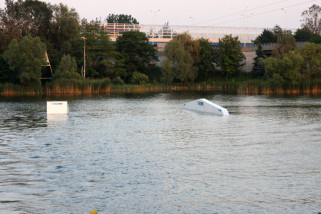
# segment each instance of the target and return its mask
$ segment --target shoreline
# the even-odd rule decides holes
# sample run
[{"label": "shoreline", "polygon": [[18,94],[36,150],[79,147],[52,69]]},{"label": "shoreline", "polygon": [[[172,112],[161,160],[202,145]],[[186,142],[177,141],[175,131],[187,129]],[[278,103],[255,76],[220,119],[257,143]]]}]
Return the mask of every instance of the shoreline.
[{"label": "shoreline", "polygon": [[86,85],[86,87],[80,87],[68,84],[63,86],[53,87],[46,86],[44,87],[35,89],[18,86],[11,84],[5,84],[5,86],[0,92],[0,96],[61,96],[68,95],[72,96],[83,95],[106,94],[121,93],[134,93],[157,92],[193,91],[215,92],[220,93],[242,95],[321,95],[321,85],[317,84],[311,84],[308,86],[300,85],[284,87],[280,86],[274,86],[274,87],[267,85],[240,83],[237,84],[233,83],[225,83],[214,85],[210,84],[184,85],[114,85],[110,85],[95,88],[93,85]]}]

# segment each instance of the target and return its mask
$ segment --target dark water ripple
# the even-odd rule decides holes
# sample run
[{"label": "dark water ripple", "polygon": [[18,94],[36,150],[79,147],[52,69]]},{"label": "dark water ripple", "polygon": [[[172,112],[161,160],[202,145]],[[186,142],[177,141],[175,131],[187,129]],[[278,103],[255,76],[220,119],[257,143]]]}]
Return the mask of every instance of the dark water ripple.
[{"label": "dark water ripple", "polygon": [[[321,212],[321,122],[321,103],[319,97],[287,97],[241,96],[189,93],[191,94],[146,94],[109,97],[107,96],[68,98],[70,112],[68,116],[46,116],[45,99],[0,98],[0,213],[88,213],[95,208],[101,213],[316,213]],[[230,117],[219,117],[182,110],[181,104],[200,97],[204,97],[225,107],[230,111]]]}]

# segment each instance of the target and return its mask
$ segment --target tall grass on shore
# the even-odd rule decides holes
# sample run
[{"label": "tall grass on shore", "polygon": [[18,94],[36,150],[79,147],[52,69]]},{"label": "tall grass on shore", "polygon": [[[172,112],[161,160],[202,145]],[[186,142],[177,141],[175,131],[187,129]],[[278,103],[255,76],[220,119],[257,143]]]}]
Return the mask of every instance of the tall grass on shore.
[{"label": "tall grass on shore", "polygon": [[321,95],[321,79],[312,80],[308,81],[304,81],[293,83],[289,82],[277,83],[265,80],[251,79],[252,80],[247,80],[239,82],[228,81],[224,82],[216,82],[206,85],[207,90],[213,90],[222,92],[227,93],[237,94],[254,95],[298,95],[302,94],[309,95]]},{"label": "tall grass on shore", "polygon": [[39,85],[39,87],[32,86],[34,87],[28,86],[20,85],[9,83],[3,83],[5,84],[0,84],[0,95],[7,96],[20,96],[18,95],[32,96],[41,95],[43,90],[42,89]]},{"label": "tall grass on shore", "polygon": [[126,92],[134,93],[139,92],[155,92],[188,91],[211,91],[221,93],[233,94],[254,95],[321,95],[321,79],[317,79],[292,83],[287,82],[277,83],[261,79],[253,79],[230,81],[232,80],[222,80],[218,81],[189,84],[171,84],[173,85],[157,84],[129,85],[123,85],[111,84],[110,79],[100,80],[68,80],[56,80],[46,84],[43,88],[26,87],[26,86],[10,84],[0,84],[0,95],[12,96],[21,95],[27,95],[31,96],[42,95],[69,95],[92,94],[100,94]]},{"label": "tall grass on shore", "polygon": [[72,94],[76,95],[81,94],[103,94],[110,93],[110,83],[111,83],[110,79],[96,80],[82,80],[66,79],[62,79],[60,80],[56,80],[52,82],[46,84],[45,89],[45,94],[47,95],[51,95],[64,94],[62,95]]}]

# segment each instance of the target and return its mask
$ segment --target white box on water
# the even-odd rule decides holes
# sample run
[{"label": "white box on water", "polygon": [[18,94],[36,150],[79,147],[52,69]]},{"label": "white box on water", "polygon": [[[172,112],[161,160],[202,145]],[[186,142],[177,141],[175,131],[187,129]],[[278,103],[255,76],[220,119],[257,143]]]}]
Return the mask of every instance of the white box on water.
[{"label": "white box on water", "polygon": [[206,99],[200,99],[196,100],[183,104],[183,108],[189,110],[201,112],[214,114],[224,116],[228,116],[229,114],[228,110],[214,103],[209,101]]},{"label": "white box on water", "polygon": [[47,104],[47,114],[68,114],[68,105],[67,101],[48,101]]}]

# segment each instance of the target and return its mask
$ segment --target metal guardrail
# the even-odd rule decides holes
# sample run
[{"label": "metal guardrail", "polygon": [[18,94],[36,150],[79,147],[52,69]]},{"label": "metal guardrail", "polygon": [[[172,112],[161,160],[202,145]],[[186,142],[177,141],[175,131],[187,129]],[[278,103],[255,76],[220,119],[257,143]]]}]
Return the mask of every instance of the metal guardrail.
[{"label": "metal guardrail", "polygon": [[252,28],[230,27],[224,27],[202,26],[183,26],[175,25],[171,26],[167,24],[163,25],[155,25],[133,24],[127,24],[110,23],[106,24],[101,24],[101,26],[107,33],[114,42],[117,38],[117,37],[122,35],[123,32],[130,31],[137,31],[144,32],[150,40],[152,42],[167,42],[177,35],[183,33],[187,32],[191,35],[193,39],[198,39],[202,38],[209,39],[210,42],[217,43],[221,37],[222,38],[226,35],[231,35],[239,38],[241,43],[252,43],[253,40],[263,32],[264,28]]}]

